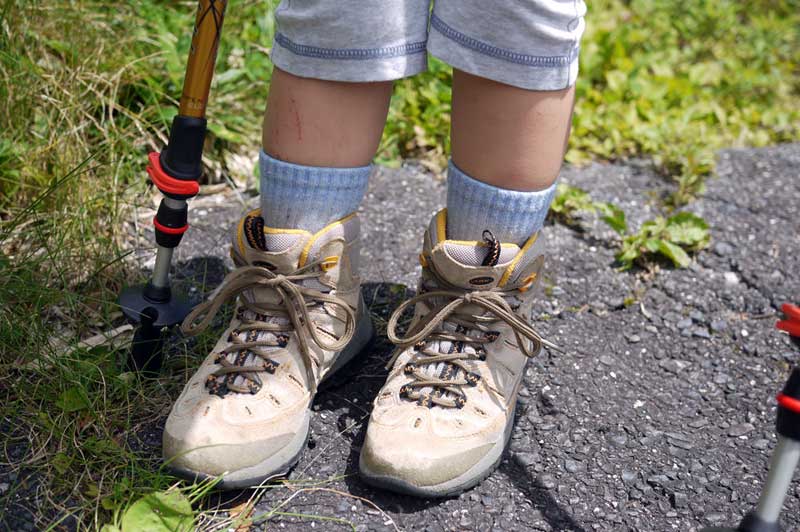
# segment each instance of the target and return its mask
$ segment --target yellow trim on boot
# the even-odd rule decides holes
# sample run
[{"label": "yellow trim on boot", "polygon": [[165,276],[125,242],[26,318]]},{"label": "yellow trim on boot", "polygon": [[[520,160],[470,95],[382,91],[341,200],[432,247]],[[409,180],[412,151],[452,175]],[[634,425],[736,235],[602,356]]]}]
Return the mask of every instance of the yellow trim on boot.
[{"label": "yellow trim on boot", "polygon": [[298,267],[301,268],[305,265],[314,242],[331,229],[343,224],[356,216],[357,212],[354,212],[330,224],[312,236],[303,249],[299,258]]},{"label": "yellow trim on boot", "polygon": [[[488,244],[483,240],[476,240],[472,241],[462,240],[448,239],[446,233],[447,208],[444,208],[437,213],[436,216],[437,244],[445,242],[462,245],[488,247]],[[508,246],[512,245],[517,246],[517,243],[501,242],[501,246]]]},{"label": "yellow trim on boot", "polygon": [[442,242],[446,240],[446,226],[447,210],[448,209],[444,208],[438,212],[436,216],[437,238],[437,244]]},{"label": "yellow trim on boot", "polygon": [[260,208],[248,212],[245,216],[241,217],[237,229],[237,242],[239,249],[240,254],[244,255],[245,251],[244,230],[244,223],[245,219],[249,216],[258,216],[261,212]]},{"label": "yellow trim on boot", "polygon": [[498,283],[498,287],[503,287],[508,281],[517,265],[525,254],[533,245],[536,241],[539,235],[538,232],[531,236],[511,262]]}]

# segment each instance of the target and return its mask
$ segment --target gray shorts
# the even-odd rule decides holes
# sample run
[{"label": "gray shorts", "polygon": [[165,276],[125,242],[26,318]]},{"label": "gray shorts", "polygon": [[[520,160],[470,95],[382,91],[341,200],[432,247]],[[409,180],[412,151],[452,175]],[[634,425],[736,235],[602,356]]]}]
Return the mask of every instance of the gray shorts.
[{"label": "gray shorts", "polygon": [[435,0],[434,7],[430,9],[431,0],[282,0],[275,14],[277,29],[271,58],[277,67],[298,76],[341,81],[386,81],[413,75],[426,70],[428,52],[454,67],[472,74],[529,90],[557,90],[571,86],[577,77],[579,44],[584,28],[585,3],[581,0]]}]

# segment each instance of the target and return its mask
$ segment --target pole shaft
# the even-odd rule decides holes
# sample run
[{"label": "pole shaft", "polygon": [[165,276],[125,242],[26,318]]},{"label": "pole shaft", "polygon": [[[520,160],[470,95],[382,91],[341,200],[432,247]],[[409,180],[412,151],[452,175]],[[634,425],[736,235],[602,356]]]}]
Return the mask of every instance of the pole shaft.
[{"label": "pole shaft", "polygon": [[800,461],[800,442],[779,436],[777,444],[772,456],[768,477],[757,506],[756,513],[761,519],[769,523],[777,522],[795,471]]},{"label": "pole shaft", "polygon": [[214,69],[227,0],[199,0],[198,8],[180,103],[179,111],[180,115],[198,118],[204,118]]}]

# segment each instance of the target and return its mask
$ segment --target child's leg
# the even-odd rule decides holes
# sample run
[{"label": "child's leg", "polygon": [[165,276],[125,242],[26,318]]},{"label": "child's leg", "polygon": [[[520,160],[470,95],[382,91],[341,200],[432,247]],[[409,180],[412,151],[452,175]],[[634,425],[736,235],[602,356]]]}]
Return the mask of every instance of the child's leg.
[{"label": "child's leg", "polygon": [[262,133],[263,150],[274,158],[300,165],[342,168],[368,166],[377,149],[385,123],[392,86],[392,81],[363,83],[331,81],[298,77],[276,68],[273,73]]},{"label": "child's leg", "polygon": [[236,266],[210,300],[194,311],[184,325],[184,331],[194,335],[210,325],[224,302],[240,296],[230,325],[188,384],[171,412],[164,429],[164,455],[173,470],[190,478],[223,477],[218,487],[237,489],[261,484],[265,479],[284,474],[299,458],[308,438],[311,403],[320,381],[348,362],[368,343],[374,330],[361,296],[358,269],[359,225],[356,211],[366,189],[371,160],[380,139],[391,89],[391,81],[424,70],[426,63],[425,46],[429,0],[283,0],[276,12],[277,29],[272,56],[275,68],[265,121],[260,162],[261,178],[261,215],[249,213],[235,226],[230,253]]},{"label": "child's leg", "polygon": [[261,155],[261,206],[266,225],[271,227],[303,229],[314,232],[356,210],[365,192],[370,171],[370,164],[378,146],[385,123],[391,91],[392,81],[364,83],[333,81],[297,77],[275,67],[262,130],[263,148]]},{"label": "child's leg", "polygon": [[261,205],[267,226],[315,232],[356,210],[365,192],[372,159],[378,146],[387,114],[392,80],[415,74],[426,69],[426,43],[429,0],[305,0],[301,2],[283,1],[275,13],[277,28],[272,54],[275,67],[263,128],[263,151],[261,155]]},{"label": "child's leg", "polygon": [[453,81],[452,158],[454,165],[467,174],[487,184],[506,189],[520,191],[538,191],[550,187],[558,176],[567,144],[574,97],[574,87],[553,91],[533,91],[516,87],[455,70]]},{"label": "child's leg", "polygon": [[554,193],[554,181],[559,171],[569,130],[574,85],[578,69],[578,45],[583,31],[585,6],[582,1],[539,0],[494,3],[489,8],[484,3],[443,0],[435,4],[429,40],[430,53],[454,66],[452,141],[453,157],[448,180],[448,234],[452,239],[479,240],[484,229],[490,229],[500,240],[521,243],[541,227]]},{"label": "child's leg", "polygon": [[555,191],[554,183],[559,173],[567,144],[574,98],[574,87],[553,91],[532,91],[493,81],[456,70],[453,83],[452,158],[448,176],[448,225],[450,238],[462,240],[479,240],[484,230],[489,228],[500,241],[522,243],[541,228]]},{"label": "child's leg", "polygon": [[[358,464],[364,479],[376,485],[419,496],[452,496],[480,482],[498,465],[511,434],[517,392],[522,384],[527,359],[540,351],[543,341],[529,322],[536,291],[530,289],[541,274],[543,239],[536,238],[553,196],[568,134],[584,8],[582,0],[528,0],[516,2],[488,2],[477,0],[435,0],[428,45],[431,53],[456,68],[453,85],[452,156],[448,177],[447,211],[436,214],[426,232],[420,260],[422,267],[421,291],[395,311],[387,325],[387,337],[398,346],[390,374],[375,403]],[[397,327],[404,310],[414,303],[416,314],[404,337]]]}]

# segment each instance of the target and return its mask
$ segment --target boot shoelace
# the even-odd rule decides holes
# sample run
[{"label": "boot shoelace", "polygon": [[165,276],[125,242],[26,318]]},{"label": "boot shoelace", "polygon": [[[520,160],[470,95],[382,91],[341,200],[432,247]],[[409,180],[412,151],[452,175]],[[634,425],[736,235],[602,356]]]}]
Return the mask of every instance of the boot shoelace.
[{"label": "boot shoelace", "polygon": [[[460,389],[464,386],[477,386],[481,376],[470,370],[467,362],[473,360],[486,360],[485,344],[493,342],[499,337],[499,332],[491,330],[491,326],[500,321],[505,322],[513,331],[520,350],[528,357],[535,357],[544,345],[559,351],[555,345],[543,339],[526,320],[517,314],[502,294],[510,295],[520,290],[509,290],[502,292],[495,289],[470,291],[450,289],[438,289],[421,293],[401,304],[392,315],[387,326],[387,336],[397,347],[394,355],[387,365],[390,369],[399,356],[408,348],[413,346],[414,353],[404,367],[404,373],[412,378],[411,382],[400,388],[401,397],[417,401],[420,405],[430,407],[436,405],[452,408],[463,408],[466,402],[466,394]],[[397,328],[400,317],[406,309],[421,301],[432,309],[419,320],[413,329],[404,337],[397,335]],[[448,341],[459,347],[448,354],[432,350],[427,344],[436,341]],[[445,369],[437,378],[421,370],[426,366],[436,365],[444,362]],[[484,313],[464,312],[462,308],[470,305],[482,308]],[[456,331],[447,331],[440,327],[445,323],[455,324]],[[464,352],[465,345],[472,345],[476,353]],[[433,393],[422,393],[423,388],[433,388]],[[467,331],[479,331],[481,335],[468,335]]]},{"label": "boot shoelace", "polygon": [[[215,361],[220,367],[209,376],[206,385],[210,392],[222,396],[228,391],[256,394],[261,386],[258,372],[275,373],[278,364],[270,357],[288,345],[290,334],[294,330],[312,391],[316,391],[315,369],[322,363],[310,348],[310,341],[326,351],[340,351],[351,339],[355,330],[355,311],[341,298],[297,284],[306,279],[319,278],[324,272],[322,266],[325,261],[316,261],[287,275],[277,274],[264,266],[254,265],[241,266],[227,275],[220,287],[211,298],[194,308],[181,325],[181,330],[189,336],[197,335],[208,327],[224,303],[249,290],[268,288],[274,290],[279,296],[277,303],[250,301],[241,296],[238,318],[241,322],[228,338],[230,345],[220,351]],[[324,304],[337,307],[343,311],[345,318],[345,330],[341,336],[330,341],[321,336],[309,313],[310,309]],[[244,365],[250,353],[262,363]],[[245,378],[245,385],[235,383],[237,375]],[[246,319],[245,310],[255,314],[255,319]],[[237,353],[234,362],[227,360],[230,353]],[[283,318],[282,323],[272,318]]]}]

